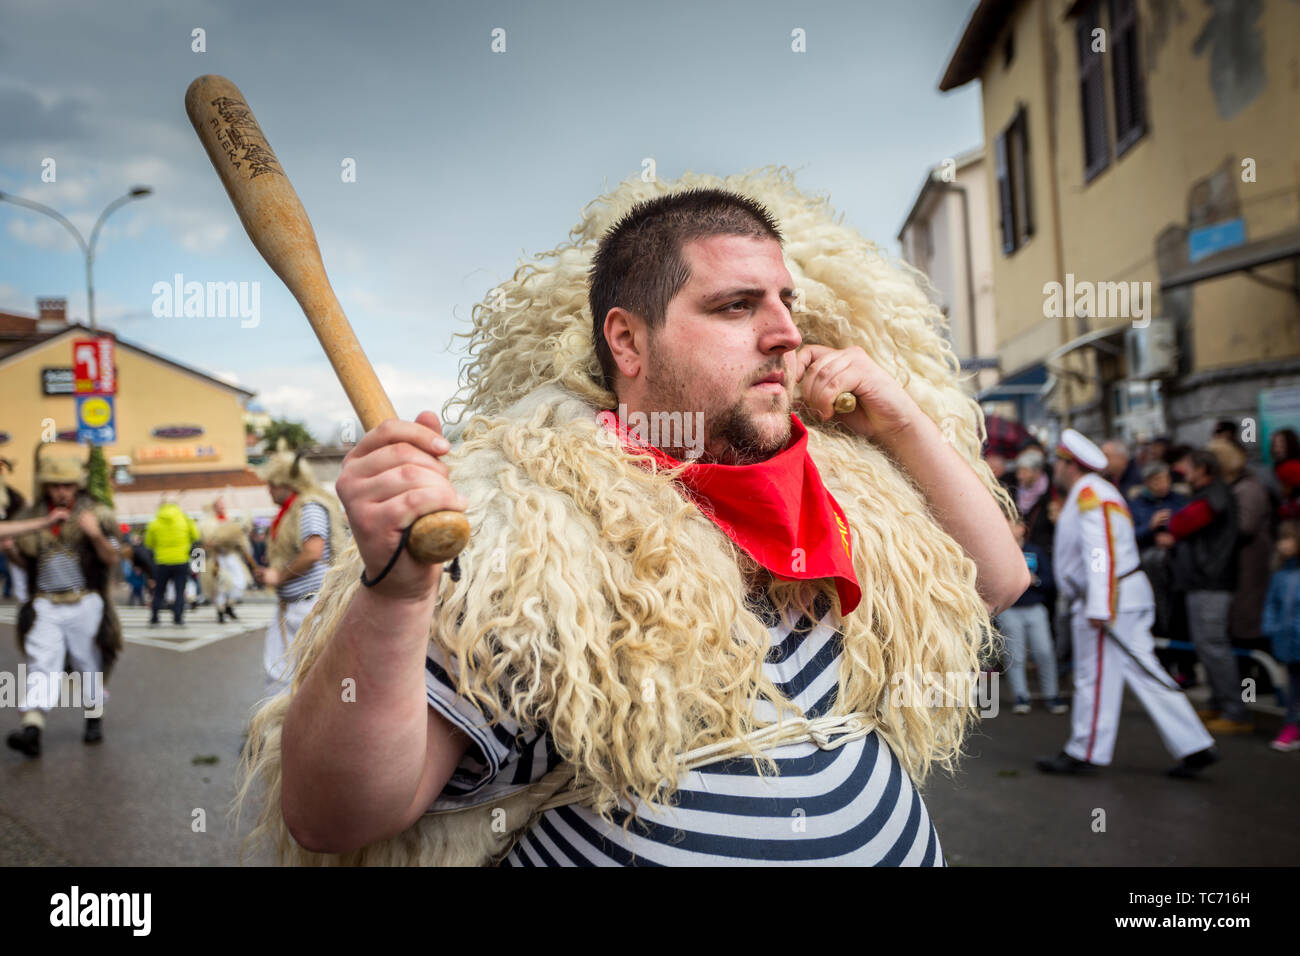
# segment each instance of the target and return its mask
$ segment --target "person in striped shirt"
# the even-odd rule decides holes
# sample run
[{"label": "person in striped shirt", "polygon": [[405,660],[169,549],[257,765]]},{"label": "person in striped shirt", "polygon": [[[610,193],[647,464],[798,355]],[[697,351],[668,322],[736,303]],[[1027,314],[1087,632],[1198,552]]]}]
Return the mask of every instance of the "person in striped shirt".
[{"label": "person in striped shirt", "polygon": [[[1012,506],[978,456],[977,410],[950,374],[919,355],[942,348],[925,294],[868,252],[867,242],[773,173],[719,187],[674,190],[634,203],[632,186],[588,209],[577,249],[558,250],[534,275],[520,269],[501,306],[478,313],[469,404],[476,414],[450,443],[435,413],[379,424],[347,454],[337,484],[356,544],[328,577],[295,694],[266,705],[255,718],[250,763],[278,795],[261,819],[301,861],[332,855],[354,862],[503,863],[517,866],[755,864],[943,865],[942,847],[918,789],[931,764],[951,765],[972,712],[969,700],[919,701],[922,679],[972,676],[992,631],[989,618],[1028,586],[1028,571],[1006,521]],[[417,564],[404,552],[405,530],[421,513],[465,510],[474,530],[465,551],[445,569]],[[862,345],[874,342],[905,365],[924,407]],[[776,215],[793,231],[788,268]],[[803,730],[760,747],[761,733]],[[836,413],[832,404],[847,391],[857,407]],[[256,744],[279,729],[279,753]]]},{"label": "person in striped shirt", "polygon": [[276,451],[261,471],[261,477],[267,481],[271,497],[280,508],[271,526],[267,568],[256,568],[257,580],[264,585],[276,587],[277,611],[268,627],[264,649],[264,668],[266,675],[266,695],[271,696],[284,692],[289,686],[290,664],[287,651],[303,621],[314,604],[328,568],[346,543],[345,522],[334,495],[318,484],[308,463],[302,460],[302,452],[288,451],[281,438]]},{"label": "person in striped shirt", "polygon": [[102,689],[121,647],[121,629],[112,605],[110,584],[118,561],[117,522],[112,511],[83,492],[87,476],[83,462],[73,457],[38,455],[34,502],[13,517],[27,523],[38,519],[42,526],[16,537],[16,546],[25,559],[33,586],[33,593],[18,615],[18,636],[29,678],[20,707],[22,727],[8,736],[7,745],[31,758],[41,755],[45,714],[62,699],[62,686],[68,665],[80,676],[81,704],[86,714],[83,742],[94,745],[103,739],[102,716],[106,692]]}]

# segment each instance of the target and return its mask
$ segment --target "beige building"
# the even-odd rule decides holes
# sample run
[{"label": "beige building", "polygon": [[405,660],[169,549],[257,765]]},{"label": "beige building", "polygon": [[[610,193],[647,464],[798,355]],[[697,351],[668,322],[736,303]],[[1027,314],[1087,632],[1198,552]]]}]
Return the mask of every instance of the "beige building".
[{"label": "beige building", "polygon": [[[218,493],[224,495],[228,511],[262,517],[276,512],[267,490],[247,464],[244,405],[255,393],[116,337],[110,330],[99,332],[114,339],[117,391],[112,405],[117,440],[103,446],[113,479],[116,512],[123,523],[134,524],[151,519],[164,492],[178,493],[182,509],[197,517]],[[0,312],[0,454],[14,462],[14,474],[7,480],[26,497],[32,496],[34,455],[38,444],[51,443],[85,460],[89,446],[76,443],[77,417],[72,368],[72,341],[94,336],[87,326],[66,321],[63,300],[42,300],[38,317]]]},{"label": "beige building", "polygon": [[1241,423],[1245,440],[1264,440],[1269,427],[1300,420],[1300,114],[1300,6],[1295,0],[1200,3],[1151,0],[979,0],[939,83],[942,91],[981,81],[995,294],[995,347],[1002,360],[1002,381],[987,397],[1012,384],[1042,380],[1037,400],[1058,420],[1096,437],[1142,438],[1167,429],[1182,441],[1203,442],[1218,419]]},{"label": "beige building", "polygon": [[974,391],[997,382],[996,329],[988,209],[987,183],[983,148],[950,158],[928,170],[898,237],[904,259],[929,277],[931,297],[946,316],[948,338],[962,365],[965,386]]}]

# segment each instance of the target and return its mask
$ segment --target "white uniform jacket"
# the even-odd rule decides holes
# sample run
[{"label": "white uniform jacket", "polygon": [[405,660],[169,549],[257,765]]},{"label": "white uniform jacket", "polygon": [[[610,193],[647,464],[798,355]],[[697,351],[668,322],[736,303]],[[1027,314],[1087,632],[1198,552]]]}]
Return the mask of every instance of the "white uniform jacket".
[{"label": "white uniform jacket", "polygon": [[1087,473],[1073,486],[1061,511],[1055,530],[1053,561],[1058,588],[1070,599],[1071,612],[1092,619],[1114,620],[1118,612],[1154,607],[1153,591],[1145,574],[1140,571],[1140,562],[1131,515],[1125,501],[1116,488],[1096,473]]}]

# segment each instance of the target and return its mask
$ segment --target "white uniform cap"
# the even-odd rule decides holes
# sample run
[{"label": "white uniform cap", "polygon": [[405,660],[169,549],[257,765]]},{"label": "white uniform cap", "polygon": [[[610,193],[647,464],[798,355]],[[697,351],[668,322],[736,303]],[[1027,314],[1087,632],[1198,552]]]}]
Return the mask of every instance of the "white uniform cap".
[{"label": "white uniform cap", "polygon": [[1086,470],[1100,472],[1108,465],[1107,457],[1096,444],[1074,429],[1065,429],[1055,453],[1060,457],[1073,461]]}]

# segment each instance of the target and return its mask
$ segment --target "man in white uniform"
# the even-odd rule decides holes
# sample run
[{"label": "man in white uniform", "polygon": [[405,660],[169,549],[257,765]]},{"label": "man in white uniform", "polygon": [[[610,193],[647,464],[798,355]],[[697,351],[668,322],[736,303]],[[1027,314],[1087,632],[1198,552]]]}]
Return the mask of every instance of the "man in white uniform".
[{"label": "man in white uniform", "polygon": [[1095,444],[1074,429],[1066,429],[1057,450],[1054,478],[1059,488],[1068,495],[1056,525],[1054,548],[1055,573],[1059,589],[1070,599],[1074,663],[1074,689],[1071,736],[1060,755],[1035,761],[1042,772],[1075,774],[1090,773],[1111,763],[1125,684],[1131,688],[1153,720],[1165,746],[1179,762],[1167,772],[1174,777],[1189,777],[1219,759],[1212,740],[1189,702],[1155,658],[1150,627],[1154,618],[1154,597],[1150,583],[1141,569],[1132,521],[1122,494],[1099,474],[1107,465],[1106,456]]}]

